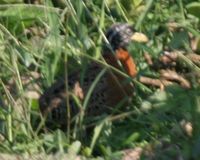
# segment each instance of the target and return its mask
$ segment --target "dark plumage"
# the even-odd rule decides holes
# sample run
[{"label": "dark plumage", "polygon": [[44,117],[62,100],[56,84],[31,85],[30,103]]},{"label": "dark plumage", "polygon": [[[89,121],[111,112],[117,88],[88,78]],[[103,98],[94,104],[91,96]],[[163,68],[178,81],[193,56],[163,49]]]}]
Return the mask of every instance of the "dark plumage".
[{"label": "dark plumage", "polygon": [[[69,91],[66,92],[65,82],[64,79],[59,80],[44,92],[44,94],[40,97],[39,102],[40,108],[43,114],[48,116],[47,120],[49,124],[56,123],[62,126],[66,126],[67,118],[67,97],[69,97],[70,106],[71,110],[71,115],[75,115],[79,113],[82,109],[77,107],[77,106],[73,100],[71,93],[75,94],[82,103],[91,85],[102,70],[104,68],[95,62],[91,62],[86,71],[81,82],[80,73],[73,73],[68,76],[68,81]],[[120,75],[111,71],[112,70],[107,70],[103,76],[99,80],[92,93],[85,111],[86,116],[95,116],[100,115],[106,113],[111,113],[114,107],[120,104],[124,107],[124,106],[128,105],[128,100],[132,97],[134,89],[132,84],[126,81],[126,79]],[[102,54],[105,59],[107,63],[121,70],[121,68],[117,60],[121,62],[124,69],[132,78],[137,74],[136,67],[134,61],[126,49],[126,48],[129,43],[134,32],[130,25],[126,24],[116,24],[111,26],[106,33],[106,36],[115,54],[112,53],[108,48],[104,48]]]},{"label": "dark plumage", "polygon": [[127,45],[130,43],[131,39],[130,37],[133,35],[134,31],[134,30],[130,25],[125,23],[125,24],[118,23],[113,25],[107,30],[106,35],[107,39],[109,42],[111,46],[111,47],[114,51],[120,48],[126,49]]}]

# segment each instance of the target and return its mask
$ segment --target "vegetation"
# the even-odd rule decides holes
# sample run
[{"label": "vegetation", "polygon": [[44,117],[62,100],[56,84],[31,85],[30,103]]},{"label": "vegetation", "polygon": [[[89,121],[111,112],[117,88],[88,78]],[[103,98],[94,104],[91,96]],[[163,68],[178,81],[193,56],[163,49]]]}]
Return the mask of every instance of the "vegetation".
[{"label": "vegetation", "polygon": [[[128,153],[137,154],[142,159],[174,159],[178,158],[199,160],[200,156],[200,128],[199,124],[200,118],[200,58],[193,60],[188,58],[188,53],[193,53],[198,57],[200,53],[200,23],[200,1],[194,0],[144,0],[97,0],[93,1],[81,0],[48,0],[44,1],[36,0],[0,0],[0,114],[1,118],[0,125],[0,152],[8,154],[23,154],[36,155],[40,153],[45,157],[56,152],[56,156],[67,155],[62,158],[71,159],[79,158],[87,159],[125,159]],[[45,126],[44,119],[39,111],[38,100],[39,96],[61,75],[72,72],[77,67],[84,66],[84,60],[100,61],[101,51],[106,29],[112,24],[118,22],[126,22],[134,25],[136,30],[143,32],[148,36],[149,40],[148,44],[134,44],[129,47],[136,61],[139,72],[138,77],[134,79],[136,93],[131,108],[117,115],[100,115],[93,124],[92,135],[85,138],[85,132],[86,122],[82,124],[80,131],[73,127],[69,133],[58,129],[46,132],[44,130]],[[175,84],[167,86],[163,89],[158,88],[154,85],[148,85],[141,83],[140,76],[159,79],[160,75],[159,68],[153,69],[148,63],[144,55],[148,53],[154,63],[161,63],[160,58],[166,51],[170,52],[179,50],[185,54],[178,54],[177,67],[174,69],[178,75],[183,75],[187,79],[189,86]]]}]

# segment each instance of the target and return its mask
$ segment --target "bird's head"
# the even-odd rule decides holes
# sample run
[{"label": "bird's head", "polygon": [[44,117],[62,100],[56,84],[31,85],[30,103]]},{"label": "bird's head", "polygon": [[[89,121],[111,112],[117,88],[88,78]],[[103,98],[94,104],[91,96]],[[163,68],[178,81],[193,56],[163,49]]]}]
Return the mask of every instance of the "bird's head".
[{"label": "bird's head", "polygon": [[137,73],[137,71],[135,63],[132,57],[129,53],[127,49],[127,48],[131,41],[142,42],[147,42],[148,40],[147,36],[141,33],[137,32],[133,29],[133,27],[128,24],[123,24],[120,23],[112,25],[106,32],[106,37],[109,43],[109,46],[111,47],[107,47],[105,48],[103,56],[105,57],[106,61],[112,65],[113,60],[109,60],[108,56],[109,57],[111,57],[113,56],[113,54],[115,59],[120,61],[124,68],[131,77],[135,77]]}]

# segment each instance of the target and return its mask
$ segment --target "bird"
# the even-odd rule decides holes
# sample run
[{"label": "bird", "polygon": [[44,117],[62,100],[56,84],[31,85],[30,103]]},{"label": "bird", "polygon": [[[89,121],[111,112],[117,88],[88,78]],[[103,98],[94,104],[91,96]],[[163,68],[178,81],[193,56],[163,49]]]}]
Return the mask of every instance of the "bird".
[{"label": "bird", "polygon": [[[46,89],[39,99],[39,106],[42,113],[50,125],[54,124],[58,124],[61,126],[66,126],[67,120],[67,105],[69,105],[71,114],[74,116],[82,112],[80,105],[78,108],[75,102],[71,93],[73,93],[78,99],[81,104],[83,104],[86,96],[92,84],[95,80],[98,75],[105,69],[105,73],[100,77],[91,94],[86,107],[84,109],[85,115],[93,117],[98,116],[104,114],[108,114],[120,108],[119,106],[127,106],[134,93],[134,85],[125,77],[119,73],[117,73],[110,68],[106,68],[101,64],[92,61],[92,62],[88,64],[87,68],[83,77],[81,77],[80,71],[69,74],[66,83],[66,78],[62,78],[56,81],[53,85]],[[105,34],[106,40],[104,47],[102,47],[102,56],[106,63],[116,69],[126,73],[130,78],[136,77],[137,73],[137,67],[134,59],[129,52],[128,49],[129,44],[133,41],[142,42],[146,42],[149,40],[145,34],[137,32],[135,30],[130,24],[126,23],[116,23],[109,27]],[[66,86],[68,86],[68,90],[66,90]]]}]

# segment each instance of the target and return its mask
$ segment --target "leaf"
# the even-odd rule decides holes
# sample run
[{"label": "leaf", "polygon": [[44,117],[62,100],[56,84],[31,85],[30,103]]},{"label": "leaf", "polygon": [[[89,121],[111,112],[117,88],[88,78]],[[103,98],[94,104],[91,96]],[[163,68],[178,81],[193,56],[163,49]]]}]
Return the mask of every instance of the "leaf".
[{"label": "leaf", "polygon": [[69,146],[68,151],[69,154],[77,155],[80,150],[81,146],[81,145],[80,141],[76,141],[74,142]]},{"label": "leaf", "polygon": [[138,132],[135,132],[129,136],[123,143],[125,145],[127,145],[131,143],[137,141],[135,140],[139,139],[140,135]]},{"label": "leaf", "polygon": [[194,2],[189,4],[186,6],[186,7],[188,11],[188,13],[189,13],[199,18],[200,20],[200,2]]},{"label": "leaf", "polygon": [[184,44],[189,44],[189,37],[187,32],[186,31],[182,31],[180,32],[176,32],[173,34],[173,38],[171,40],[169,44],[169,47],[172,49],[179,49],[184,47]]},{"label": "leaf", "polygon": [[22,0],[0,0],[0,4],[4,4],[17,3],[22,3],[24,1]]},{"label": "leaf", "polygon": [[142,0],[133,0],[133,3],[135,7],[137,7],[144,1]]},{"label": "leaf", "polygon": [[92,138],[92,141],[90,145],[89,155],[91,155],[97,140],[101,132],[105,122],[104,120],[103,122],[96,126],[94,130],[94,134]]},{"label": "leaf", "polygon": [[46,13],[57,13],[57,11],[59,10],[44,6],[39,6],[20,4],[13,4],[9,5],[1,5],[0,8],[0,19],[6,27],[9,30],[15,33],[23,31],[24,27],[30,26],[36,21],[45,21],[46,19]]}]

